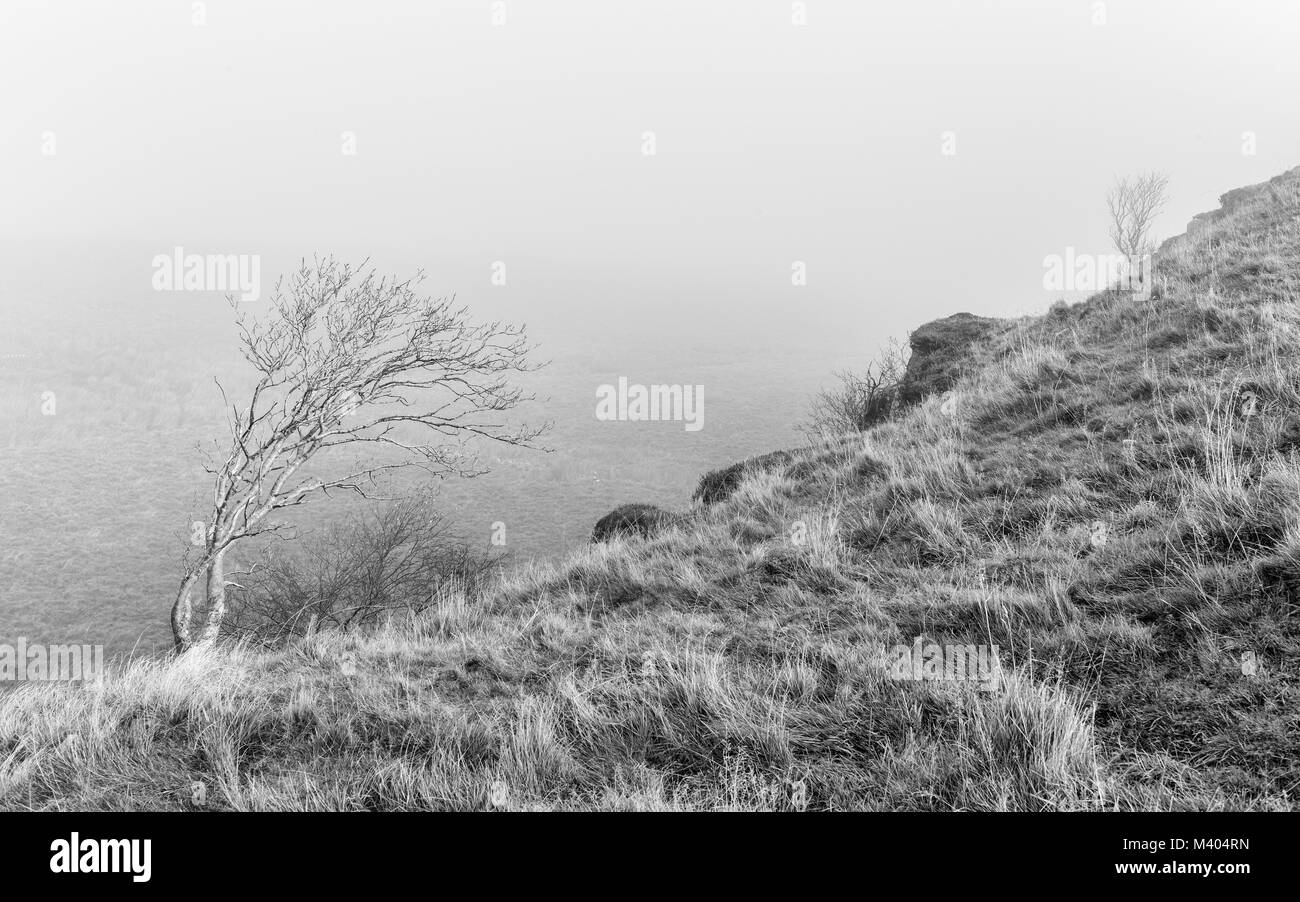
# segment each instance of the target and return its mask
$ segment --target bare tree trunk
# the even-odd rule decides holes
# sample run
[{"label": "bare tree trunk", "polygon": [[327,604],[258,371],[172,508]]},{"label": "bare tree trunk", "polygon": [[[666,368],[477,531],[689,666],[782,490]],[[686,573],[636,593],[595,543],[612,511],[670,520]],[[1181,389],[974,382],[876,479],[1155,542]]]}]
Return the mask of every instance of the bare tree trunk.
[{"label": "bare tree trunk", "polygon": [[190,623],[192,615],[192,607],[191,596],[193,588],[202,570],[196,569],[185,577],[171,612],[171,625],[173,633],[174,647],[177,652],[185,651],[191,644],[191,636]]},{"label": "bare tree trunk", "polygon": [[208,606],[206,623],[196,644],[205,646],[214,644],[218,637],[226,608],[226,584],[224,578],[224,549],[217,552],[208,568],[207,587],[207,602]]}]

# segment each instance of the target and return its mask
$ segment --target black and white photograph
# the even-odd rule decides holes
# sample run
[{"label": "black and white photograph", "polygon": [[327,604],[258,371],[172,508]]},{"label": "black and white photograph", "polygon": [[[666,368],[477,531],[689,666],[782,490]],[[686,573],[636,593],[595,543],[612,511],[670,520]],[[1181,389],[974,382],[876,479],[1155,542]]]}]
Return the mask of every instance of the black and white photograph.
[{"label": "black and white photograph", "polygon": [[670,862],[703,856],[733,893],[784,855],[810,881],[908,876],[960,891],[983,861],[1004,875],[1079,885],[1243,890],[1284,868],[1286,815],[1300,803],[1300,4],[1285,0],[205,0],[0,0],[0,872],[67,887],[203,886],[335,886],[350,873],[378,888],[478,857],[502,879],[596,879],[579,857],[685,878]]}]

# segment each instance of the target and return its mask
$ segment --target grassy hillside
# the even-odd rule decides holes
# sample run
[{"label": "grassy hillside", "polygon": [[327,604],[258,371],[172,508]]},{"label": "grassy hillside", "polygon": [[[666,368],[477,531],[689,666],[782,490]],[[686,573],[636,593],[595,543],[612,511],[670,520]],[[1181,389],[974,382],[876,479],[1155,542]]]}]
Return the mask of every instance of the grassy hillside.
[{"label": "grassy hillside", "polygon": [[[434,613],[362,634],[319,634],[278,653],[230,649],[126,667],[96,690],[25,687],[0,699],[0,803],[9,808],[474,809],[1195,809],[1290,808],[1300,773],[1297,601],[1300,577],[1300,170],[1225,197],[1225,208],[1161,250],[1159,292],[1149,302],[1110,292],[1038,317],[998,323],[972,348],[951,396],[930,396],[872,430],[769,457],[710,485],[710,499],[656,523],[649,535],[613,538],[556,563],[511,576],[480,598],[447,593]],[[891,680],[885,649],[916,640],[997,645],[1004,673],[995,692],[964,682]]]},{"label": "grassy hillside", "polygon": [[[157,249],[132,242],[93,244],[85,267],[68,268],[56,248],[22,245],[13,255],[22,264],[0,281],[0,641],[101,642],[109,655],[165,650],[172,640],[164,611],[180,580],[192,522],[207,518],[211,490],[201,451],[229,434],[216,377],[234,399],[251,390],[252,370],[240,356],[230,309],[216,292],[177,296],[151,289],[147,264]],[[584,544],[592,524],[623,494],[666,506],[684,504],[700,471],[746,454],[759,443],[790,444],[807,398],[834,366],[863,363],[870,355],[848,356],[845,340],[819,354],[803,346],[774,355],[760,342],[734,344],[709,358],[698,335],[674,348],[650,341],[615,349],[562,332],[569,323],[560,317],[533,331],[547,366],[518,383],[542,401],[519,408],[519,422],[556,422],[545,442],[555,453],[487,444],[482,448],[486,477],[440,483],[439,501],[454,530],[477,547],[489,548],[495,521],[508,524],[508,551],[517,558],[554,557]],[[623,374],[638,382],[677,381],[708,384],[708,429],[687,434],[678,423],[606,423],[593,418],[593,389]],[[332,521],[355,519],[357,508],[349,498],[298,508],[292,518],[305,537],[329,528]],[[406,493],[424,473],[407,473],[398,480],[394,493]],[[43,392],[57,397],[57,416],[42,415]]]}]

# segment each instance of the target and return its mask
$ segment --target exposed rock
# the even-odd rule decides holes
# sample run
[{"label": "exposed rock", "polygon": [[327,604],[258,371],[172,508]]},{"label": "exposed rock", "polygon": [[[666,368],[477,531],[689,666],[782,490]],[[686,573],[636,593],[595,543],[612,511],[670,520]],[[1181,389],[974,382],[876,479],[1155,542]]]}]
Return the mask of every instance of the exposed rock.
[{"label": "exposed rock", "polygon": [[932,321],[917,328],[909,337],[911,355],[899,391],[899,400],[905,404],[916,404],[929,395],[946,391],[954,384],[973,344],[990,333],[1000,320],[965,313],[958,313],[948,317]]},{"label": "exposed rock", "polygon": [[1219,198],[1221,208],[1197,214],[1188,222],[1185,235],[1172,236],[1161,244],[1156,255],[1164,253],[1181,240],[1210,228],[1225,217],[1234,213],[1244,204],[1263,192],[1268,191],[1278,192],[1284,184],[1300,179],[1300,167],[1296,167],[1265,182],[1234,189],[1223,194]]}]

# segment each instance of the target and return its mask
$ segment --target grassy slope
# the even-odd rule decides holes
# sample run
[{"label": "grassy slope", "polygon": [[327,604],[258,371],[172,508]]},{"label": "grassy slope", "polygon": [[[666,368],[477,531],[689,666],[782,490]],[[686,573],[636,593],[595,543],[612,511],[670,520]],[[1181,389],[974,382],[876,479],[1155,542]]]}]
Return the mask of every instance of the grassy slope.
[{"label": "grassy slope", "polygon": [[[276,654],[234,649],[127,667],[97,692],[29,687],[0,698],[0,804],[10,808],[670,808],[807,809],[1290,808],[1300,773],[1296,586],[1300,579],[1300,364],[1300,169],[1269,185],[1234,193],[1234,211],[1166,248],[1160,263],[1166,286],[1151,302],[1110,295],[1007,325],[980,349],[949,416],[933,398],[866,434],[828,441],[749,476],[726,502],[693,508],[655,538],[618,540],[511,579],[483,599],[446,595],[436,613],[364,634],[323,634]],[[881,647],[916,638],[999,645],[1006,679],[996,693],[959,683],[890,681],[884,674]],[[1261,662],[1254,676],[1242,673],[1247,651]],[[1099,522],[1109,540],[1091,542]]]}]

